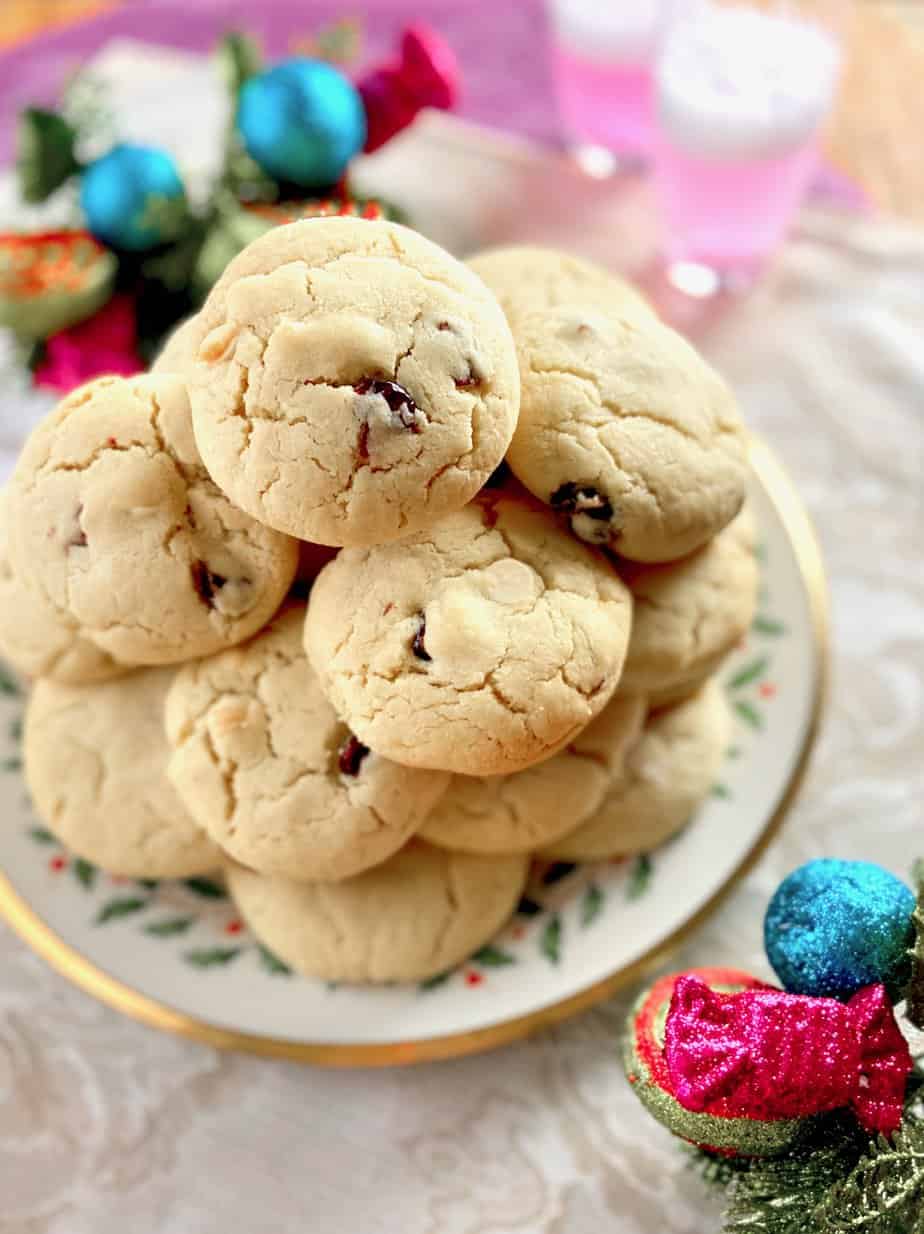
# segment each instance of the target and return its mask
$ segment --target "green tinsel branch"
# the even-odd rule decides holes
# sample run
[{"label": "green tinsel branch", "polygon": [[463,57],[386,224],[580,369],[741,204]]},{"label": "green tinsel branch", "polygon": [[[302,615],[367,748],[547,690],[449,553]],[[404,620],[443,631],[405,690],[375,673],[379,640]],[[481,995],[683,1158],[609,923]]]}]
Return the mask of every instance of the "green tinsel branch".
[{"label": "green tinsel branch", "polygon": [[916,1028],[924,1030],[924,858],[915,863],[914,872],[917,889],[917,904],[913,918],[916,931],[916,940],[912,953],[912,975],[907,994],[907,1004],[906,1013],[909,1020]]},{"label": "green tinsel branch", "polygon": [[881,1135],[869,1148],[846,1180],[835,1184],[814,1211],[819,1234],[924,1234],[924,1121],[906,1117],[905,1123],[891,1142]]}]

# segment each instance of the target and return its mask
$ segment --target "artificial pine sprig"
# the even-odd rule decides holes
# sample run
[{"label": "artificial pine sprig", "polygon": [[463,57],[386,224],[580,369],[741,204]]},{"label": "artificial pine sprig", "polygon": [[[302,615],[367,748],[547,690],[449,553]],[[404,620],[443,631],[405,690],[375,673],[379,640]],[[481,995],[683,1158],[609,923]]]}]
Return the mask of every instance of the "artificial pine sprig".
[{"label": "artificial pine sprig", "polygon": [[924,1030],[924,858],[915,863],[913,872],[917,890],[917,904],[913,917],[916,933],[915,943],[911,953],[912,961],[912,974],[907,993],[906,1015],[908,1019],[916,1028]]},{"label": "artificial pine sprig", "polygon": [[833,1186],[815,1210],[815,1220],[820,1234],[924,1234],[924,1121],[907,1116],[902,1128],[891,1141],[881,1136],[871,1145],[848,1177]]}]

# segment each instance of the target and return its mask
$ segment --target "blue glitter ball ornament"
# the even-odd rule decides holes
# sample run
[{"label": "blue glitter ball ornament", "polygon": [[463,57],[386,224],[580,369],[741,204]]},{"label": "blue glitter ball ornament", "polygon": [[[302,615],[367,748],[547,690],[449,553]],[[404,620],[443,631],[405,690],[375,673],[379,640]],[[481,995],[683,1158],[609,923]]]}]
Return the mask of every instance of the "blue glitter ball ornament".
[{"label": "blue glitter ball ornament", "polygon": [[175,239],[179,233],[187,216],[187,202],[184,186],[173,159],[162,149],[130,144],[118,144],[84,170],[81,180],[80,200],[90,231],[100,240],[113,248],[136,252],[144,251]]},{"label": "blue glitter ball ornament", "polygon": [[240,92],[236,123],[248,153],[272,178],[315,189],[331,186],[342,176],[351,158],[362,149],[366,139],[366,117],[361,95],[345,75],[329,63],[303,58],[291,58],[248,80]]},{"label": "blue glitter ball ornament", "polygon": [[865,986],[880,982],[888,985],[900,978],[914,935],[912,920],[916,897],[900,879],[873,863],[819,858],[798,868],[781,883],[768,908],[764,925],[764,942],[769,961],[787,992],[815,996],[848,997]]}]

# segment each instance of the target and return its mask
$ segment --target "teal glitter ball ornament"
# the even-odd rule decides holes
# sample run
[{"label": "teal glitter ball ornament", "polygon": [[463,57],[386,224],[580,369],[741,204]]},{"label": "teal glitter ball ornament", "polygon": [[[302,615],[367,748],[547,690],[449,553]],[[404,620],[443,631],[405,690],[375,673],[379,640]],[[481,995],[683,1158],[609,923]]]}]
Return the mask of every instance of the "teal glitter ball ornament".
[{"label": "teal glitter ball ornament", "polygon": [[91,233],[110,247],[131,252],[142,252],[174,240],[180,232],[188,213],[186,195],[182,179],[171,156],[161,149],[133,144],[119,144],[85,168],[81,178],[80,202]]},{"label": "teal glitter ball ornament", "polygon": [[914,937],[912,918],[916,896],[900,879],[873,863],[819,858],[798,868],[783,881],[770,902],[764,922],[764,944],[770,963],[786,990],[792,993],[815,996],[847,997],[866,986],[880,982],[889,987],[900,981]]},{"label": "teal glitter ball ornament", "polygon": [[248,153],[268,175],[279,181],[290,182],[307,189],[321,189],[337,183],[352,158],[364,147],[367,129],[364,105],[359,92],[342,72],[326,62],[295,57],[247,80],[240,93],[236,123]]}]

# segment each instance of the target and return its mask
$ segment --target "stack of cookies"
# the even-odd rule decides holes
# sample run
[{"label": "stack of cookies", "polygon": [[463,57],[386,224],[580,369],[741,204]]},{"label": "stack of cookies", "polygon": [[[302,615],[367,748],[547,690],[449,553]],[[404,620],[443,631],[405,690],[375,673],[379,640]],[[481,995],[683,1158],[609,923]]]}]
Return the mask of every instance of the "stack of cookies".
[{"label": "stack of cookies", "polygon": [[294,223],[264,235],[232,261],[199,314],[179,330],[147,376],[100,379],[70,394],[29,437],[3,504],[0,522],[0,650],[23,674],[36,679],[25,724],[25,769],[36,808],[64,844],[112,873],[151,880],[225,870],[232,897],[258,937],[297,971],[339,981],[416,980],[444,971],[484,943],[513,914],[533,859],[599,860],[650,850],[682,828],[709,789],[728,741],[729,719],[714,673],[751,621],[757,582],[746,494],[746,441],[729,389],[624,283],[584,262],[530,247],[490,251],[464,265],[412,231],[385,222],[333,217]]}]

